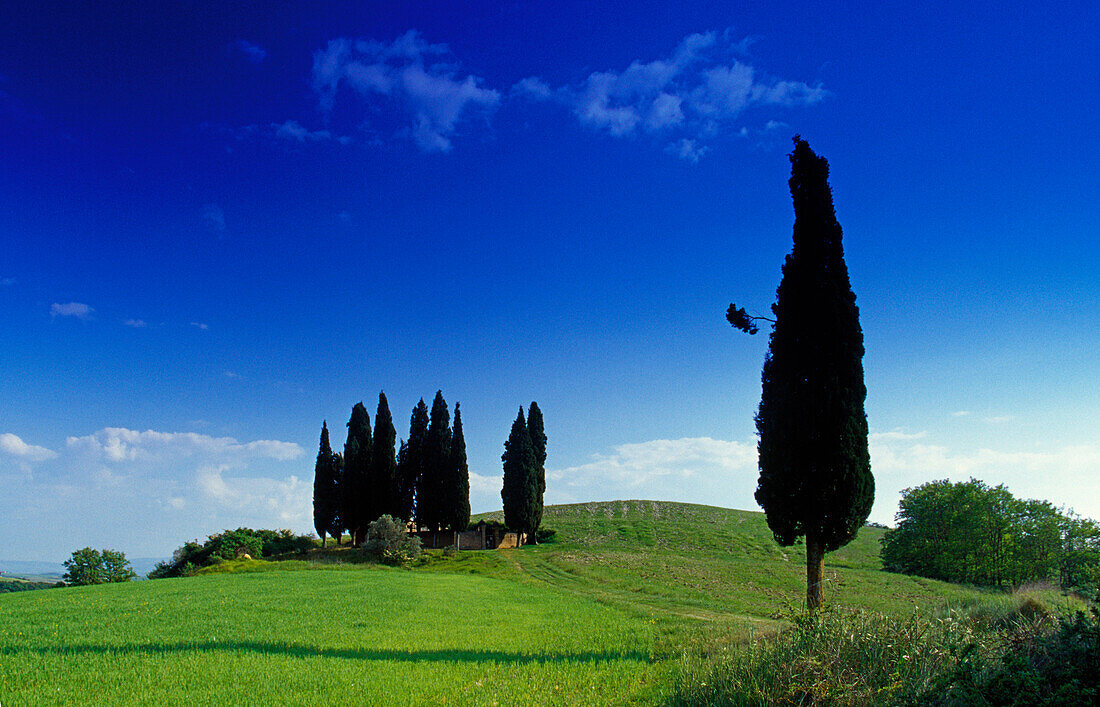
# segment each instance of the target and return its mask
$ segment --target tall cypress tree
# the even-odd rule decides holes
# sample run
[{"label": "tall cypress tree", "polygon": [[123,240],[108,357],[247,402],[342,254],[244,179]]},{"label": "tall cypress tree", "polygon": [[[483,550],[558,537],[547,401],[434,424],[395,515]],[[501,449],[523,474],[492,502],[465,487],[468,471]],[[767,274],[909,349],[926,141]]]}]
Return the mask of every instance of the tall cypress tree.
[{"label": "tall cypress tree", "polygon": [[448,468],[447,513],[443,521],[458,533],[464,530],[469,526],[470,512],[469,489],[469,475],[465,442],[459,405],[456,402]]},{"label": "tall cypress tree", "polygon": [[532,401],[528,413],[527,426],[530,435],[535,456],[535,477],[537,485],[537,496],[531,535],[534,541],[534,534],[540,526],[543,515],[544,495],[546,487],[545,474],[546,446],[547,438],[545,434],[543,418],[541,411],[536,402]]},{"label": "tall cypress tree", "polygon": [[385,393],[380,391],[375,421],[372,451],[370,480],[378,503],[371,518],[371,522],[384,514],[397,518],[402,518],[401,511],[395,453],[396,434]]},{"label": "tall cypress tree", "polygon": [[[756,418],[760,475],[755,498],[765,511],[768,523],[777,541],[786,547],[805,535],[807,550],[807,607],[813,612],[823,604],[823,555],[850,542],[868,517],[873,503],[874,484],[869,461],[862,358],[864,352],[863,337],[843,255],[841,227],[836,219],[828,177],[828,163],[796,135],[789,184],[795,212],[792,253],[786,257],[773,311],[775,318],[762,374],[762,397]],[[732,305],[727,316],[733,325],[751,333],[753,319]]]},{"label": "tall cypress tree", "polygon": [[372,454],[372,437],[369,416],[362,401],[354,405],[348,424],[348,435],[344,450],[344,470],[342,480],[342,495],[341,500],[342,518],[352,537],[353,544],[358,545],[362,543],[367,524],[376,517],[377,491],[370,477],[370,465]]},{"label": "tall cypress tree", "polygon": [[327,422],[323,422],[318,453],[315,468],[314,495],[314,518],[315,528],[322,541],[322,547],[325,547],[326,535],[332,532],[333,528],[336,524],[338,515],[337,482],[335,460],[331,449],[327,427]]},{"label": "tall cypress tree", "polygon": [[406,480],[410,475],[410,470],[408,460],[408,446],[406,440],[401,440],[396,457],[396,487],[395,506],[396,514],[391,514],[393,517],[411,521],[413,517],[413,510],[415,489],[414,485]]},{"label": "tall cypress tree", "polygon": [[506,527],[516,531],[531,534],[538,488],[535,472],[536,459],[534,450],[521,407],[505,444],[505,450],[502,457],[504,475],[502,493],[503,508]]},{"label": "tall cypress tree", "polygon": [[399,473],[403,509],[407,509],[409,519],[420,517],[419,505],[422,500],[417,496],[421,490],[425,451],[429,420],[427,407],[422,397],[412,411],[409,438],[404,444]]},{"label": "tall cypress tree", "polygon": [[430,414],[430,421],[425,440],[424,458],[418,496],[417,522],[433,530],[439,530],[445,522],[447,499],[447,484],[451,436],[449,412],[441,391],[437,391]]}]

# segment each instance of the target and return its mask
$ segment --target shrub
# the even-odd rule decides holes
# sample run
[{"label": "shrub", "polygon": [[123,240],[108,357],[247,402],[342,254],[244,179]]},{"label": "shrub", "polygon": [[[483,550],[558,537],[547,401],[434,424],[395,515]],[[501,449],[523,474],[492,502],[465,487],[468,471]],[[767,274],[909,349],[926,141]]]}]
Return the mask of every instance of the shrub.
[{"label": "shrub", "polygon": [[369,525],[363,551],[369,557],[383,563],[395,565],[408,563],[418,558],[421,551],[420,539],[406,532],[403,522],[388,515],[383,515]]},{"label": "shrub", "polygon": [[550,543],[555,541],[556,530],[551,528],[540,528],[536,530],[535,537],[536,543]]},{"label": "shrub", "polygon": [[196,540],[187,542],[175,551],[170,561],[158,563],[148,575],[150,579],[189,576],[204,567],[210,566],[222,560],[233,560],[245,552],[254,559],[269,556],[303,552],[315,546],[317,541],[313,536],[296,536],[289,530],[255,530],[243,527],[208,536],[202,545]]}]

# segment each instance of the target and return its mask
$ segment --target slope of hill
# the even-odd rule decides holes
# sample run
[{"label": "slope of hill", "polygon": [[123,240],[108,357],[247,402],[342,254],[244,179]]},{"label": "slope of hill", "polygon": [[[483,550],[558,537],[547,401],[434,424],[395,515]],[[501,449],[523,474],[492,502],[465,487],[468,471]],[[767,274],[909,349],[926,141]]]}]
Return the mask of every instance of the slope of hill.
[{"label": "slope of hill", "polygon": [[[0,703],[111,703],[158,700],[171,702],[336,704],[394,702],[420,704],[611,704],[660,702],[670,693],[684,661],[781,626],[785,608],[803,602],[804,558],[801,548],[780,548],[774,543],[761,514],[695,505],[640,500],[547,507],[544,524],[557,530],[557,542],[511,550],[450,553],[434,551],[410,570],[331,562],[359,556],[348,548],[312,552],[308,562],[236,562],[222,568],[248,570],[188,578],[0,595]],[[877,549],[882,530],[867,527],[851,545],[827,557],[827,601],[896,613],[949,601],[982,601],[985,594],[974,590],[881,572]]]}]

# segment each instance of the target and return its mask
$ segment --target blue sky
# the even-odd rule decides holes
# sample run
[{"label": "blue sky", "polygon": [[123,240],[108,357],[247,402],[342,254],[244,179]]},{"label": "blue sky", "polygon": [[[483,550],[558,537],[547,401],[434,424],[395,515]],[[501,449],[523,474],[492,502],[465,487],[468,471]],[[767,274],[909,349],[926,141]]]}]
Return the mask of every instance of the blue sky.
[{"label": "blue sky", "polygon": [[928,3],[905,9],[878,2],[850,3],[843,12],[793,3],[436,3],[331,3],[264,8],[166,3],[0,9],[0,489],[0,534],[6,559],[59,560],[83,545],[119,548],[131,556],[166,555],[185,540],[241,525],[311,530],[311,486],[320,422],[327,418],[339,447],[352,405],[362,399],[371,413],[383,388],[403,437],[413,405],[441,388],[449,404],[462,403],[475,511],[499,509],[501,447],[518,407],[537,399],[547,420],[550,502],[652,497],[755,509],[755,413],[766,336],[738,336],[723,319],[731,300],[762,311],[772,302],[791,235],[788,151],[795,132],[827,159],[866,340],[867,407],[878,492],[872,520],[891,522],[900,490],[932,479],[975,477],[1100,518],[1099,233],[1096,7],[1090,3]]}]

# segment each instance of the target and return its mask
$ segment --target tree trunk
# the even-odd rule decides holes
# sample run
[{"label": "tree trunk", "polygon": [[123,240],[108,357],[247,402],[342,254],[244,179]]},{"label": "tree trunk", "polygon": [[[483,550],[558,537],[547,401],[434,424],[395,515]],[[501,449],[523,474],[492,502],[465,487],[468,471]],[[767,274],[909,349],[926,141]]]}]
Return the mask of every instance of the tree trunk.
[{"label": "tree trunk", "polygon": [[807,538],[806,548],[807,568],[807,609],[812,614],[817,612],[824,605],[823,588],[823,565],[825,552],[823,543]]}]

